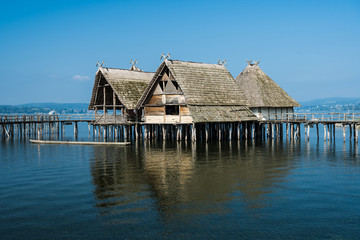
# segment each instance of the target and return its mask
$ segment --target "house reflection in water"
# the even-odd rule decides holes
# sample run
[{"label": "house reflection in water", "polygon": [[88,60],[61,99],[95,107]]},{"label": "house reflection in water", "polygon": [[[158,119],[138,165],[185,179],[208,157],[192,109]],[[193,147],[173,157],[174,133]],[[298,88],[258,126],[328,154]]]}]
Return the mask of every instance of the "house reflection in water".
[{"label": "house reflection in water", "polygon": [[129,217],[129,213],[152,212],[152,215],[160,216],[163,221],[169,221],[173,219],[186,218],[207,214],[226,214],[236,211],[255,211],[272,204],[270,194],[277,190],[273,185],[285,181],[287,174],[292,165],[288,160],[287,154],[295,154],[300,151],[300,145],[294,145],[292,150],[287,146],[278,145],[274,143],[259,144],[253,143],[239,143],[190,144],[165,142],[155,143],[146,142],[138,146],[122,147],[100,147],[94,151],[95,155],[91,166],[91,170],[95,187],[96,206],[101,214],[115,216],[119,214],[128,213],[123,218]]}]

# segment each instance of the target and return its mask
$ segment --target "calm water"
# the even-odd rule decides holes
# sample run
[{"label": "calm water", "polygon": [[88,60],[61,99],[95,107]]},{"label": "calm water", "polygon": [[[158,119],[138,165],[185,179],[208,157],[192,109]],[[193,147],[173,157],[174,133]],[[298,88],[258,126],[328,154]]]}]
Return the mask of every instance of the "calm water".
[{"label": "calm water", "polygon": [[[140,143],[129,146],[82,146],[33,145],[24,140],[0,140],[0,239],[209,239],[360,239],[360,169],[359,146],[348,141],[344,144],[339,132],[337,142],[317,141],[313,138],[308,142],[303,139],[297,142],[275,141],[260,142],[204,143],[190,144],[171,142],[152,142]],[[85,129],[83,139],[87,141]]]}]

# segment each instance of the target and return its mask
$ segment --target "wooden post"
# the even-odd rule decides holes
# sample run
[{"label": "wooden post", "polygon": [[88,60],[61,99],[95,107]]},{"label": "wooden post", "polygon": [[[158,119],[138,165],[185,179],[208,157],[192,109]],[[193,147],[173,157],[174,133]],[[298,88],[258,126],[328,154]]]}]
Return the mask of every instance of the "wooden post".
[{"label": "wooden post", "polygon": [[192,125],[192,141],[195,142],[196,140],[196,126],[194,122]]},{"label": "wooden post", "polygon": [[205,123],[205,141],[208,142],[209,134],[209,124],[207,123]]},{"label": "wooden post", "polygon": [[114,124],[116,124],[116,96],[114,90],[113,93],[113,110],[114,120]]},{"label": "wooden post", "polygon": [[127,142],[128,137],[127,130],[127,126],[125,125],[123,125],[123,131],[124,137],[124,141]]},{"label": "wooden post", "polygon": [[180,137],[179,130],[180,130],[179,125],[175,125],[176,131],[176,140],[179,141],[180,141]]},{"label": "wooden post", "polygon": [[136,122],[135,127],[135,137],[137,142],[139,138],[139,135],[138,128],[139,130],[138,125]]},{"label": "wooden post", "polygon": [[248,125],[246,121],[245,123],[245,139],[249,138],[248,137]]},{"label": "wooden post", "polygon": [[326,124],[327,126],[327,140],[330,141],[330,135],[331,131],[330,128],[330,124]]},{"label": "wooden post", "polygon": [[286,136],[288,140],[289,134],[289,123],[286,123]]},{"label": "wooden post", "polygon": [[218,123],[218,140],[221,141],[221,136],[222,138],[221,133],[221,123]]},{"label": "wooden post", "polygon": [[298,128],[297,124],[294,123],[293,125],[294,125],[293,137],[294,141],[297,137],[297,134]]},{"label": "wooden post", "polygon": [[74,122],[74,137],[77,138],[78,130],[77,122]]},{"label": "wooden post", "polygon": [[114,128],[114,139],[116,143],[118,139],[118,129],[116,125]]},{"label": "wooden post", "polygon": [[106,113],[107,115],[106,110],[106,88],[104,85],[103,90],[103,97],[104,97],[103,101],[103,105],[104,119],[104,123],[106,123]]},{"label": "wooden post", "polygon": [[148,125],[144,125],[144,139],[147,140],[148,138]]},{"label": "wooden post", "polygon": [[[353,127],[354,128],[353,133],[354,141],[358,140],[357,139],[357,134],[356,125],[354,122]],[[355,115],[354,118],[355,120]]]},{"label": "wooden post", "polygon": [[166,140],[166,132],[165,125],[162,125],[162,128],[163,140]]},{"label": "wooden post", "polygon": [[256,138],[255,137],[255,125],[253,122],[251,125],[252,131],[251,135],[252,133],[252,139]]},{"label": "wooden post", "polygon": [[308,123],[308,128],[307,137],[309,141],[310,133],[310,125]]},{"label": "wooden post", "polygon": [[301,137],[301,125],[299,122],[297,125],[297,136],[299,140]]},{"label": "wooden post", "polygon": [[349,138],[351,142],[352,134],[352,127],[350,123],[349,125],[349,129],[350,133],[348,134],[350,135]]},{"label": "wooden post", "polygon": [[240,140],[240,122],[238,122],[237,125],[237,139]]},{"label": "wooden post", "polygon": [[326,124],[324,122],[324,141],[326,141],[326,137],[327,135],[326,130],[327,132],[326,128]]}]

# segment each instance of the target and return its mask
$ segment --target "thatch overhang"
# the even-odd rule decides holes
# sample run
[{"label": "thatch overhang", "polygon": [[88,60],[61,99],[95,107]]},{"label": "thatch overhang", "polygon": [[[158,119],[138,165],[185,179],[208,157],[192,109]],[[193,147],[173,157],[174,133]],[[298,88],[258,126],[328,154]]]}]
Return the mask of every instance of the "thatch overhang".
[{"label": "thatch overhang", "polygon": [[213,105],[203,106],[193,105],[189,105],[188,107],[194,122],[196,123],[207,122],[233,122],[250,121],[258,119],[254,115],[249,109],[248,107],[244,106],[217,106]]},{"label": "thatch overhang", "polygon": [[155,85],[167,69],[168,69],[172,79],[176,81],[180,87],[185,97],[185,103],[189,108],[190,113],[195,123],[200,122],[227,122],[252,121],[257,119],[255,115],[248,108],[249,103],[245,95],[225,66],[217,64],[211,64],[181,61],[177,60],[168,60],[166,59],[159,67],[139,102],[137,108],[144,106],[155,91]]},{"label": "thatch overhang", "polygon": [[267,75],[265,74],[257,64],[250,64],[236,77],[236,81],[243,91],[250,103],[250,107],[299,107],[301,106],[297,101],[292,98],[277,84]]},{"label": "thatch overhang", "polygon": [[154,73],[150,72],[145,72],[138,70],[131,70],[111,68],[104,67],[100,67],[97,72],[95,76],[95,80],[91,100],[89,106],[89,110],[95,110],[96,100],[97,94],[99,90],[99,85],[101,78],[105,79],[110,86],[114,92],[116,96],[123,106],[128,109],[135,109],[138,102],[144,91],[153,77]]}]

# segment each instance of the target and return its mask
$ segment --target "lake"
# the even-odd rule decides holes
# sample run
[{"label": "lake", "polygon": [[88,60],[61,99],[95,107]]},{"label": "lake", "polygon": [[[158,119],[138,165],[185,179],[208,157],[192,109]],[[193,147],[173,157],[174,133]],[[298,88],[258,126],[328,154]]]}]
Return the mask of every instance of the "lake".
[{"label": "lake", "polygon": [[[128,146],[94,146],[38,145],[29,143],[27,139],[0,139],[0,239],[190,239],[360,239],[360,161],[358,144],[342,138],[342,129],[337,129],[337,140],[324,142],[321,137],[318,142],[314,133],[309,140],[291,141],[284,140],[215,142],[206,143],[141,141]],[[83,126],[78,140],[88,140],[87,126]],[[71,139],[71,129],[67,129],[67,139]]]}]

